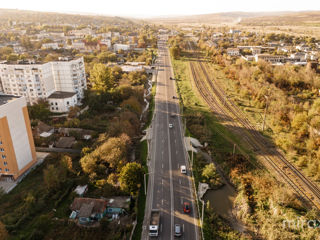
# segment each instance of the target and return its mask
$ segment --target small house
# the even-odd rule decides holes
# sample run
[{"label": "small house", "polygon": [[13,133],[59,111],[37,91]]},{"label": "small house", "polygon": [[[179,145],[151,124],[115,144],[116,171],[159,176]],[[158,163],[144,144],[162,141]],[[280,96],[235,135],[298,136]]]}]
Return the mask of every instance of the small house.
[{"label": "small house", "polygon": [[70,218],[74,219],[78,219],[79,224],[86,225],[91,224],[100,220],[104,217],[105,217],[107,212],[106,207],[107,207],[107,203],[106,201],[102,199],[84,198],[75,198],[73,202],[70,207],[70,208],[72,212],[70,216]]},{"label": "small house", "polygon": [[55,147],[58,148],[72,148],[72,147],[75,143],[76,142],[74,137],[60,137],[58,141],[55,143]]},{"label": "small house", "polygon": [[228,48],[227,51],[227,55],[232,56],[239,56],[240,54],[240,52],[238,48]]},{"label": "small house", "polygon": [[54,128],[53,127],[48,125],[41,121],[39,121],[37,126],[35,127],[33,131],[33,135],[36,137],[42,137],[46,138],[51,136],[54,132]]}]

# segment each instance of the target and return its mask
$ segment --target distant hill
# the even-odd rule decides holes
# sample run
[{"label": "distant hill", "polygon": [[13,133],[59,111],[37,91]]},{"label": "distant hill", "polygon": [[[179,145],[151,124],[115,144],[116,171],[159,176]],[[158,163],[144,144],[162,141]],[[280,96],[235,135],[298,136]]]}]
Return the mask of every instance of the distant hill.
[{"label": "distant hill", "polygon": [[209,24],[213,24],[234,23],[238,23],[242,21],[244,20],[242,19],[248,19],[266,16],[273,17],[271,16],[276,16],[280,14],[285,14],[289,12],[226,12],[224,13],[205,14],[199,15],[182,16],[176,17],[162,17],[150,19],[149,21],[157,23],[173,24],[184,23],[195,23],[202,24],[200,23]]},{"label": "distant hill", "polygon": [[246,18],[241,21],[241,25],[252,26],[303,26],[320,27],[320,11],[306,11],[304,12],[294,12],[274,15],[272,16],[260,16],[248,18]]},{"label": "distant hill", "polygon": [[133,23],[135,20],[119,17],[114,17],[99,15],[90,15],[70,14],[47,12],[43,12],[23,10],[9,9],[0,9],[0,23],[6,23],[9,21],[14,21],[18,23],[30,23],[53,24],[83,24],[87,25],[94,24],[127,24]]},{"label": "distant hill", "polygon": [[302,12],[231,12],[208,14],[173,17],[164,17],[151,19],[149,20],[155,23],[174,24],[184,23],[191,24],[233,24],[231,23],[238,24],[248,26],[277,26],[281,25],[308,26],[320,26],[320,11],[304,11]]}]

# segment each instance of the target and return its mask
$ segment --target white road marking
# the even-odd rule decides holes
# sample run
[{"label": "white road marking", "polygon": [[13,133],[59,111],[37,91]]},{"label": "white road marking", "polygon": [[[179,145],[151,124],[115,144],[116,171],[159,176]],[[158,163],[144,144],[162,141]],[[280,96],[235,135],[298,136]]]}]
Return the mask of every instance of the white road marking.
[{"label": "white road marking", "polygon": [[178,170],[180,167],[179,162],[178,164]]},{"label": "white road marking", "polygon": [[163,206],[163,202],[164,202],[162,198],[161,202],[162,200],[162,204]]},{"label": "white road marking", "polygon": [[164,166],[162,163],[162,168],[163,170]]},{"label": "white road marking", "polygon": [[183,198],[181,196],[181,204],[183,204]]},{"label": "white road marking", "polygon": [[181,179],[179,179],[179,183],[181,186]]}]

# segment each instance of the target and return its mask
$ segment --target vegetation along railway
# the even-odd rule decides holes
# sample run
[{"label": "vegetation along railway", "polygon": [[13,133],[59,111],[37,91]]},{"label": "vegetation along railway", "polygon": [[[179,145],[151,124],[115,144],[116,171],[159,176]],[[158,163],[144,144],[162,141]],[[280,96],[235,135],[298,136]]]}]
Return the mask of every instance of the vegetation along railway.
[{"label": "vegetation along railway", "polygon": [[273,147],[270,148],[266,140],[249,121],[233,101],[229,100],[217,81],[212,75],[208,73],[208,69],[205,63],[199,61],[195,62],[190,62],[190,68],[194,82],[200,94],[209,106],[211,110],[217,114],[217,118],[223,121],[228,121],[228,127],[235,131],[255,152],[259,154],[259,158],[264,166],[270,171],[271,170],[275,171],[286,183],[290,185],[307,206],[313,206],[320,210],[320,189],[311,181],[307,178],[292,164],[284,157],[280,151]]}]

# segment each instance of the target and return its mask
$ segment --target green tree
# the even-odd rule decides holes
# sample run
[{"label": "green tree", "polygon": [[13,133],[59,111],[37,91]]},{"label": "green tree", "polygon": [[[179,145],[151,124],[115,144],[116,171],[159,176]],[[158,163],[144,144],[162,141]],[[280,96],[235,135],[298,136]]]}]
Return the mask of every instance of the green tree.
[{"label": "green tree", "polygon": [[122,169],[119,176],[120,188],[124,191],[131,194],[135,195],[139,189],[141,185],[143,176],[143,170],[140,164],[139,164],[135,162],[130,162],[132,163],[127,163]]},{"label": "green tree", "polygon": [[66,179],[66,171],[61,165],[55,166],[53,164],[49,164],[46,169],[43,170],[44,178],[44,182],[46,187],[49,192],[53,191],[53,192],[57,190],[61,187],[61,183],[65,181]]},{"label": "green tree", "polygon": [[172,46],[170,49],[170,53],[174,59],[178,59],[180,57],[181,51],[181,50],[178,45],[174,45],[176,46]]},{"label": "green tree", "polygon": [[220,178],[216,171],[215,165],[212,163],[210,163],[205,166],[202,172],[202,176],[205,180],[207,182],[212,186],[220,184]]},{"label": "green tree", "polygon": [[107,67],[104,64],[100,63],[99,63],[94,65],[92,70],[90,72],[90,76],[89,80],[92,84],[92,89],[95,90],[102,91],[104,92],[112,90],[114,87],[115,86],[114,77],[112,76],[111,69]]},{"label": "green tree", "polygon": [[49,120],[48,119],[51,113],[49,109],[49,105],[47,101],[43,100],[39,100],[37,104],[33,104],[32,106],[28,106],[28,111],[31,119],[37,119],[43,121]]}]

